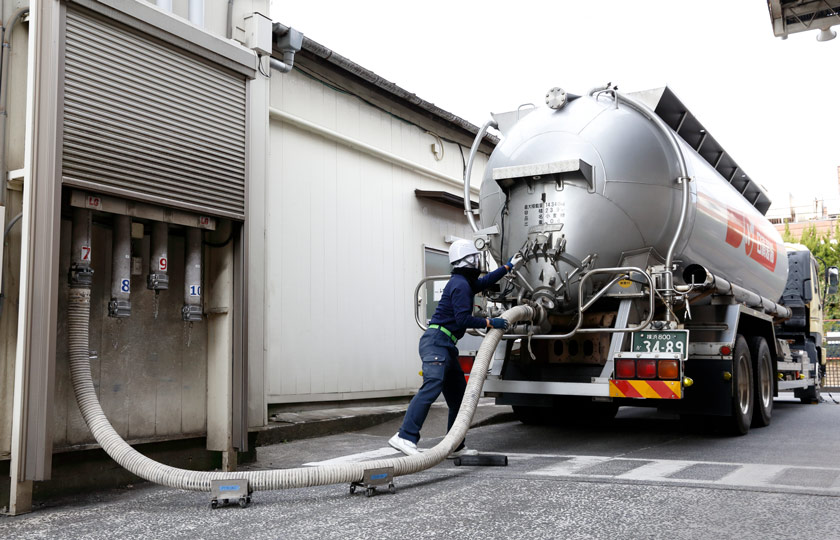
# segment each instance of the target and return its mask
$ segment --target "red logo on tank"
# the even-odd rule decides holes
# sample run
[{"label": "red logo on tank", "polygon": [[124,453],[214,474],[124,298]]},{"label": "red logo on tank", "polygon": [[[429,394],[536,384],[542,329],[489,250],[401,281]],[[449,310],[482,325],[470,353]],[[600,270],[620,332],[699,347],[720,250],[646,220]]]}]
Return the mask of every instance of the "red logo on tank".
[{"label": "red logo on tank", "polygon": [[726,242],[737,249],[744,240],[745,254],[772,272],[775,270],[777,254],[776,245],[767,236],[757,229],[750,219],[738,212],[728,208],[728,223],[726,235]]}]

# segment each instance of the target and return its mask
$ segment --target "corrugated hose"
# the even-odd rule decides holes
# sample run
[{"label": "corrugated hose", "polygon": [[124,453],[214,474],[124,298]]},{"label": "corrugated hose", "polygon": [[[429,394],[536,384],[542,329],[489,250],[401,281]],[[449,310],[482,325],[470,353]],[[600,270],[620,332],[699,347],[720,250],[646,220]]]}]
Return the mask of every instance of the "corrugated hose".
[{"label": "corrugated hose", "polygon": [[[366,469],[394,467],[394,476],[413,474],[431,468],[444,460],[465,437],[478,403],[490,363],[504,331],[495,329],[487,332],[476,357],[459,411],[451,430],[435,447],[412,456],[324,466],[253,471],[219,472],[192,471],[168,466],[152,460],[133,449],[114,429],[103,412],[92,382],[89,360],[90,289],[71,286],[69,292],[68,313],[69,353],[72,384],[80,410],[95,439],[111,458],[127,470],[148,481],[174,488],[193,491],[210,491],[211,480],[245,479],[253,491],[297,488],[362,481]],[[511,323],[534,318],[534,307],[518,305],[501,315]]]}]

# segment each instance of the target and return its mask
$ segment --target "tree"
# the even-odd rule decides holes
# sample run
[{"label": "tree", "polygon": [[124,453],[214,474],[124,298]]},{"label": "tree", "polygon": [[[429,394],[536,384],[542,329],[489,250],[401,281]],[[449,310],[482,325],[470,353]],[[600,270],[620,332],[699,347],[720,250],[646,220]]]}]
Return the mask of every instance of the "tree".
[{"label": "tree", "polygon": [[[840,251],[837,242],[840,237],[840,222],[835,224],[833,239],[831,234],[819,235],[815,225],[811,224],[803,230],[799,243],[807,247],[819,262],[821,277],[819,287],[822,297],[826,284],[825,279],[827,267],[840,266]],[[840,298],[836,295],[826,295],[825,302],[825,319],[840,319]],[[793,239],[787,224],[783,238],[786,242]]]}]

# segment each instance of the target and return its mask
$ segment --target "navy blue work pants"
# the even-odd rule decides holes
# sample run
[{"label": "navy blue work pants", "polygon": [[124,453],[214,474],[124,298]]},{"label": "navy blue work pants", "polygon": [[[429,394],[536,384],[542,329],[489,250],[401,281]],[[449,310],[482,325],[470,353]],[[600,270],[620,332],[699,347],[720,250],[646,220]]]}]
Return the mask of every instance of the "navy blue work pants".
[{"label": "navy blue work pants", "polygon": [[421,337],[419,345],[419,353],[422,361],[423,383],[418,392],[411,401],[399,432],[401,438],[417,443],[420,438],[420,431],[433,402],[443,393],[449,410],[447,432],[451,429],[461,404],[466,386],[465,375],[458,361],[458,350],[451,338],[438,329],[429,328]]}]

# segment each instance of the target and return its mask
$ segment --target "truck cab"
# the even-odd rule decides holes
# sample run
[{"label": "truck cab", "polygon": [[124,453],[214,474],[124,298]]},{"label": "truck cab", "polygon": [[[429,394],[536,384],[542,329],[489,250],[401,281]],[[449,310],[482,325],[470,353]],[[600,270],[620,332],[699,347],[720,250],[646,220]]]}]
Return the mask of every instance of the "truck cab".
[{"label": "truck cab", "polygon": [[[824,341],[824,300],[820,293],[821,276],[818,262],[806,246],[793,243],[785,243],[789,266],[788,281],[780,303],[792,309],[792,316],[777,326],[777,335],[779,339],[787,340],[792,350],[805,351],[812,365],[817,365],[820,373],[824,372],[826,360]],[[795,396],[805,403],[819,401],[819,388],[817,384],[804,388],[794,389]],[[826,270],[826,286],[829,293],[836,291],[838,272],[837,267],[831,267]]]}]

